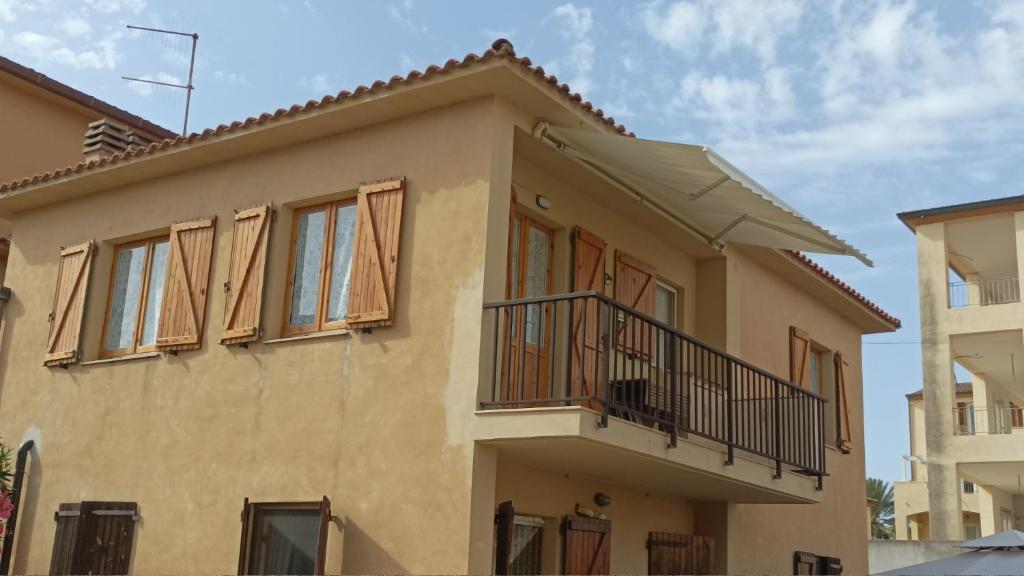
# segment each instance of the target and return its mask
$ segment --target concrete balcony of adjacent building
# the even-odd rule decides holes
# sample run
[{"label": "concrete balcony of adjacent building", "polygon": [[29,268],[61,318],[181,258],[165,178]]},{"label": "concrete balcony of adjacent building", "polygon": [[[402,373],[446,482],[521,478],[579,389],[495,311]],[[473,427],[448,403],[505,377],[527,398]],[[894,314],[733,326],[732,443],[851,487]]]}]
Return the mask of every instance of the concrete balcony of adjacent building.
[{"label": "concrete balcony of adjacent building", "polygon": [[821,480],[825,473],[824,400],[817,395],[702,342],[599,293],[583,292],[486,304],[485,324],[493,368],[475,425],[477,441],[498,447],[500,456],[547,469],[618,482],[638,488],[697,499],[749,503],[810,503],[822,501]]}]

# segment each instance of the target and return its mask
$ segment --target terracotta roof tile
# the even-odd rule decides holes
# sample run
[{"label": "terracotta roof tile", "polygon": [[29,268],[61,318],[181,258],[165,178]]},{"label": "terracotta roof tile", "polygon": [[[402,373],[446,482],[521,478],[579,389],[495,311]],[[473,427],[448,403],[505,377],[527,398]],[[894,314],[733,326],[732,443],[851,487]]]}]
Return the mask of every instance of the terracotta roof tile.
[{"label": "terracotta roof tile", "polygon": [[511,43],[500,38],[482,55],[468,54],[461,60],[449,60],[441,67],[434,65],[428,66],[424,72],[413,71],[405,76],[394,76],[387,82],[378,80],[369,87],[361,85],[351,92],[343,90],[336,95],[328,95],[319,100],[311,100],[304,106],[297,104],[288,109],[279,109],[272,114],[265,113],[256,118],[251,117],[244,120],[234,122],[229,126],[221,125],[214,129],[204,129],[201,134],[192,134],[186,137],[178,136],[141,148],[137,147],[96,161],[80,163],[74,166],[24,178],[0,185],[0,193],[6,193],[29,185],[48,181],[58,177],[105,166],[118,164],[128,159],[202,140],[211,136],[241,130],[285,117],[290,117],[351,99],[393,88],[420,80],[426,80],[458,68],[463,68],[495,59],[505,59],[522,67],[544,81],[586,111],[592,114],[617,132],[631,137],[635,135],[620,124],[616,124],[612,117],[605,117],[601,109],[595,109],[577,93],[572,93],[567,85],[559,83],[556,77],[545,74],[543,68],[533,65],[529,58],[516,56]]},{"label": "terracotta roof tile", "polygon": [[[958,382],[956,385],[955,395],[960,395],[973,394],[973,386],[971,382],[962,383]],[[912,399],[923,398],[923,388],[912,393],[906,395],[906,399]]]},{"label": "terracotta roof tile", "polygon": [[812,260],[800,252],[792,251],[786,251],[795,261],[801,264],[813,272],[824,278],[845,292],[889,324],[896,328],[901,328],[901,321],[885,311],[879,306],[865,297],[852,287]]}]

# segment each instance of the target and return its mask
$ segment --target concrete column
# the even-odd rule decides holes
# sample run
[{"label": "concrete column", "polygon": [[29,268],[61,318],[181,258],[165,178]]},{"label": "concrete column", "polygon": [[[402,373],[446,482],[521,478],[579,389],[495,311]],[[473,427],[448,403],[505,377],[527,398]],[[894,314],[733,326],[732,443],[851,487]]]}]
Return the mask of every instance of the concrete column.
[{"label": "concrete column", "polygon": [[493,567],[493,552],[497,451],[494,447],[477,444],[474,449],[472,470],[471,499],[469,525],[468,574],[491,574]]},{"label": "concrete column", "polygon": [[928,459],[929,520],[931,539],[955,540],[961,537],[961,517],[956,462],[949,457],[950,445],[953,434],[955,398],[949,337],[946,327],[948,312],[948,260],[944,224],[940,222],[918,226],[917,232],[921,326],[927,454]]}]

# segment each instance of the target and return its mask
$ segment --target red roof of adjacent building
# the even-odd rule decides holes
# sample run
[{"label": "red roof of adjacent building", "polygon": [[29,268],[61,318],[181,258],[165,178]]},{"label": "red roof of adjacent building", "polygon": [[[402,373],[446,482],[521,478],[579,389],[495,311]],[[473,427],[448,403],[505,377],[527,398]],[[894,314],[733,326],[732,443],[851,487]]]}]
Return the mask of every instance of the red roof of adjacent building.
[{"label": "red roof of adjacent building", "polygon": [[37,71],[0,56],[0,72],[5,72],[28,83],[33,84],[47,91],[90,109],[102,115],[118,121],[131,127],[137,128],[151,134],[157,138],[173,138],[176,134],[165,128],[110,104],[97,98],[66,85]]}]

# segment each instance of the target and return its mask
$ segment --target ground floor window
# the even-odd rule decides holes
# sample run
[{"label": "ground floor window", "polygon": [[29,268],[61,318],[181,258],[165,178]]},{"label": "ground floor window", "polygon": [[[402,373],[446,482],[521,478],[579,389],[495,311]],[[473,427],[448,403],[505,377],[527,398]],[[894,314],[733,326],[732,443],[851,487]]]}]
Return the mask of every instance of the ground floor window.
[{"label": "ground floor window", "polygon": [[246,499],[242,514],[243,527],[239,563],[239,574],[256,575],[308,575],[324,573],[327,534],[330,520],[330,501],[325,497],[319,502],[281,502],[251,503]]},{"label": "ground floor window", "polygon": [[49,574],[57,575],[74,574],[121,575],[129,573],[135,525],[138,515],[138,505],[133,502],[111,502],[83,501],[85,502],[61,504],[55,514],[56,530]]},{"label": "ground floor window", "polygon": [[512,531],[512,543],[509,556],[508,575],[530,575],[542,573],[542,558],[545,522],[543,518],[530,516],[514,515]]},{"label": "ground floor window", "polygon": [[837,558],[818,555],[811,553],[798,551],[794,555],[794,574],[799,575],[841,575],[843,571],[841,560]]}]

